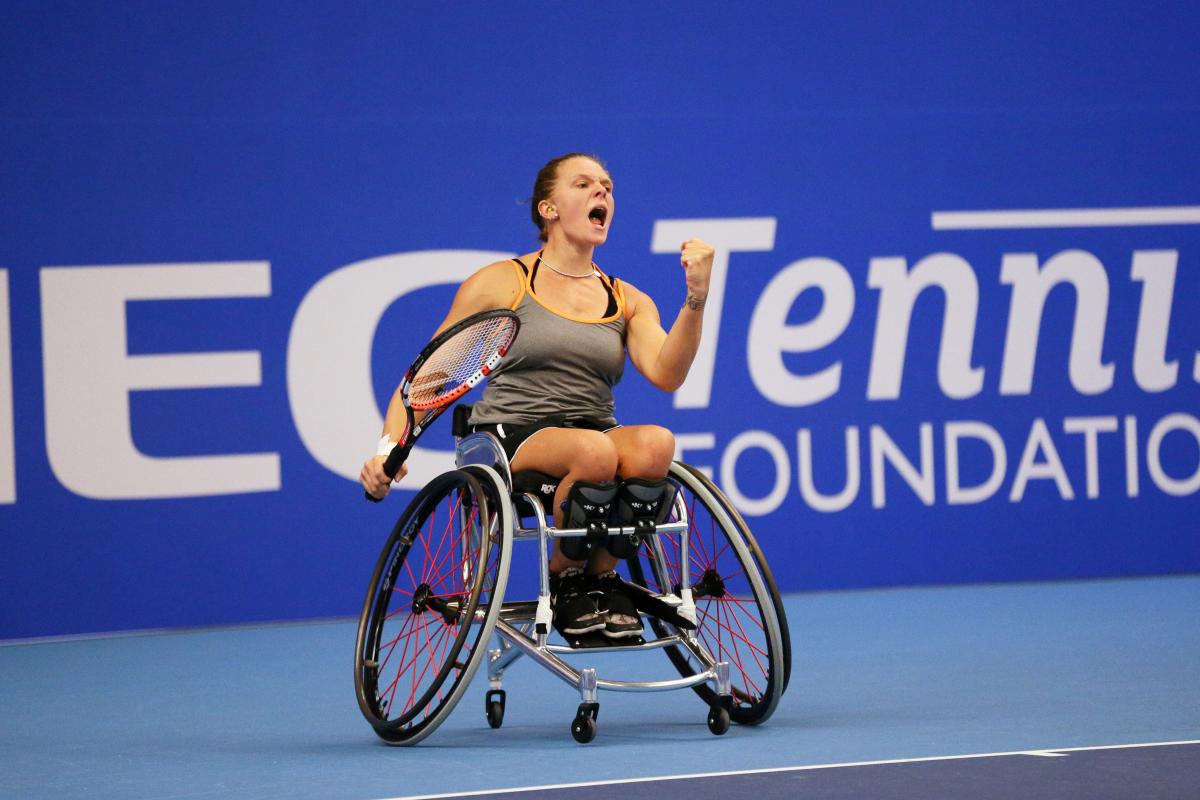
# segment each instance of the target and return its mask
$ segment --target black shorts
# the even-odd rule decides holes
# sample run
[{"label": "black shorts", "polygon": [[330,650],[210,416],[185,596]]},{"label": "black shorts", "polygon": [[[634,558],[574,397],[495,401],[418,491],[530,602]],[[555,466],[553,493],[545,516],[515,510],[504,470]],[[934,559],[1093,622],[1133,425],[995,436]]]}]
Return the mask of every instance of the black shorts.
[{"label": "black shorts", "polygon": [[553,416],[522,425],[505,423],[491,424],[479,424],[471,426],[472,432],[487,432],[496,436],[511,463],[522,445],[537,432],[549,428],[574,428],[605,432],[621,427],[621,425],[585,418],[571,418],[559,416]]}]

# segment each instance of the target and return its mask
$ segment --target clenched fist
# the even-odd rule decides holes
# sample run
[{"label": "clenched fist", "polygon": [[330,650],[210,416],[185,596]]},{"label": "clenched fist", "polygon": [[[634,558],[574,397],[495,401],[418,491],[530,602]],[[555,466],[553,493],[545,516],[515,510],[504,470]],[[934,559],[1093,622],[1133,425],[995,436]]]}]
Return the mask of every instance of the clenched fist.
[{"label": "clenched fist", "polygon": [[681,265],[684,269],[686,286],[688,293],[686,303],[690,308],[697,309],[702,307],[707,297],[715,249],[710,244],[698,239],[691,239],[684,242],[681,247]]}]

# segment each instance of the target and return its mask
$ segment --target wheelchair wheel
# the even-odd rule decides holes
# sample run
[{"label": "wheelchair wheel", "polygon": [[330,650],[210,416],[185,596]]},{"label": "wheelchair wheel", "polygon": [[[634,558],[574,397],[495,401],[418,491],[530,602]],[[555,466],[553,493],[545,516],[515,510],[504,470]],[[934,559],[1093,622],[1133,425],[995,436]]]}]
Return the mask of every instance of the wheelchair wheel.
[{"label": "wheelchair wheel", "polygon": [[784,605],[772,573],[755,538],[738,510],[709,477],[697,469],[687,464],[680,463],[679,466],[686,470],[710,492],[730,519],[737,527],[761,573],[768,592],[774,603],[780,631],[784,666],[783,688],[781,693],[786,691],[790,678],[792,656],[789,626]]},{"label": "wheelchair wheel", "polygon": [[442,474],[419,492],[398,519],[376,564],[359,623],[356,647],[355,682],[360,709],[380,737],[390,744],[411,745],[428,736],[445,720],[463,694],[483,658],[504,598],[511,554],[512,510],[504,485],[494,471],[485,467],[471,467]]},{"label": "wheelchair wheel", "polygon": [[[689,573],[697,615],[696,641],[711,662],[728,661],[733,694],[729,717],[738,724],[759,724],[771,716],[785,688],[790,661],[789,642],[782,628],[782,603],[759,547],[725,497],[703,474],[678,462],[671,464],[670,476],[679,487],[679,499],[667,522],[678,522],[680,501],[689,522]],[[654,591],[678,592],[680,585],[680,538],[668,533],[645,539],[637,556],[628,562],[632,580]],[[690,676],[709,667],[683,645],[665,648],[670,659],[681,675]],[[708,683],[693,688],[713,708],[721,701]],[[678,632],[666,622],[652,617],[649,621],[656,634],[663,636]]]}]

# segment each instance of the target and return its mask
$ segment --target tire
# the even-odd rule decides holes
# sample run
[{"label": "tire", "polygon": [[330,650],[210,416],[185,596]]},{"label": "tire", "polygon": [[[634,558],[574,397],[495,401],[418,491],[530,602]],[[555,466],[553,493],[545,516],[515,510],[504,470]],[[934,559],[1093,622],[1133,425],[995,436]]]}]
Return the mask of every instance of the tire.
[{"label": "tire", "polygon": [[360,618],[355,653],[355,685],[360,709],[379,737],[392,745],[412,745],[430,735],[454,709],[483,659],[503,602],[511,554],[512,512],[505,487],[494,471],[482,466],[446,472],[421,489],[396,522],[375,567]]},{"label": "tire", "polygon": [[[678,522],[680,502],[689,523],[690,555],[689,570],[697,616],[696,640],[706,657],[702,659],[684,645],[665,648],[668,656],[681,675],[687,677],[709,668],[714,661],[729,662],[732,694],[731,720],[740,724],[758,724],[770,718],[784,690],[790,666],[790,649],[781,624],[782,603],[758,546],[726,498],[703,474],[677,461],[671,465],[669,476],[679,488],[679,496],[667,522]],[[637,557],[628,561],[632,580],[656,592],[677,592],[680,585],[680,536],[661,534],[644,541]],[[719,703],[716,692],[706,683],[692,688],[711,707]],[[679,633],[672,625],[650,616],[649,623],[659,637]],[[657,539],[661,557],[653,545]]]}]

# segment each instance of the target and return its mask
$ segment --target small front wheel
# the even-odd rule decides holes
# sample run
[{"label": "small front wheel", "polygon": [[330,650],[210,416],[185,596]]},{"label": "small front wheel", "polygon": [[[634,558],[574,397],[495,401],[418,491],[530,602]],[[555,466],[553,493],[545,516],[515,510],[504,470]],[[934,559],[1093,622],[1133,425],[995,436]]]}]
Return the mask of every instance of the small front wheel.
[{"label": "small front wheel", "polygon": [[722,706],[715,705],[710,707],[707,719],[707,724],[711,733],[718,736],[726,733],[730,726],[730,713]]},{"label": "small front wheel", "polygon": [[571,725],[571,732],[573,737],[577,742],[586,744],[590,742],[594,739],[597,728],[596,722],[591,716],[576,716]]},{"label": "small front wheel", "polygon": [[502,726],[504,713],[504,707],[498,702],[494,701],[488,704],[486,712],[489,726],[494,729],[498,729]]}]

